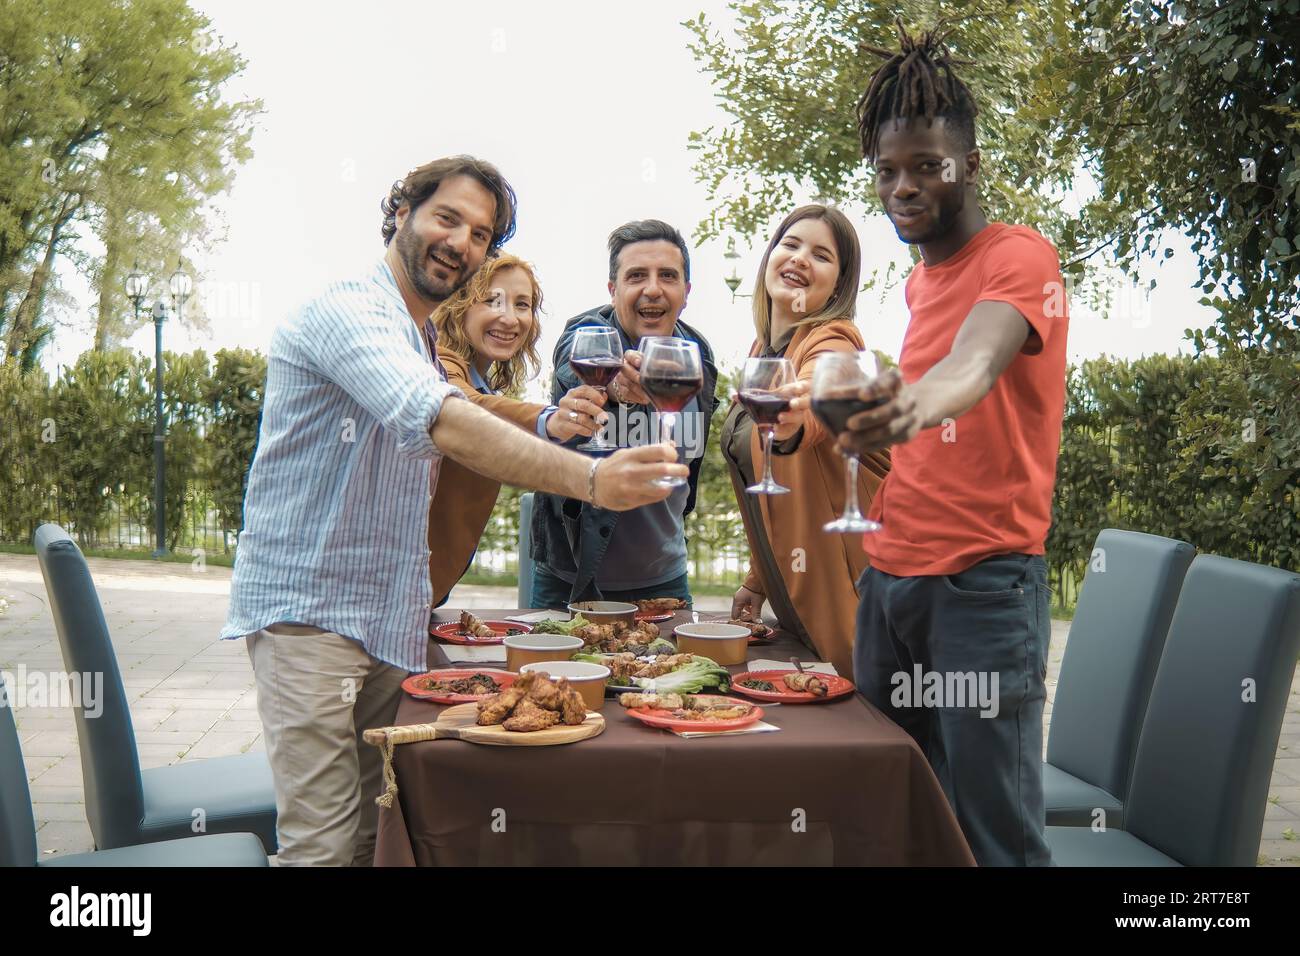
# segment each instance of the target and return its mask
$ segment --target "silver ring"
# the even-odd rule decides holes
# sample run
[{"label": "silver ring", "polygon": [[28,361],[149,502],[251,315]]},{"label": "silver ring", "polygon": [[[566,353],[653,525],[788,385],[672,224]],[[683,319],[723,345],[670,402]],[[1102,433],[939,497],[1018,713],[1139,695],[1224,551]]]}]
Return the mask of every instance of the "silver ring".
[{"label": "silver ring", "polygon": [[578,414],[574,411],[569,411],[569,417],[571,421],[576,422],[578,419]]}]

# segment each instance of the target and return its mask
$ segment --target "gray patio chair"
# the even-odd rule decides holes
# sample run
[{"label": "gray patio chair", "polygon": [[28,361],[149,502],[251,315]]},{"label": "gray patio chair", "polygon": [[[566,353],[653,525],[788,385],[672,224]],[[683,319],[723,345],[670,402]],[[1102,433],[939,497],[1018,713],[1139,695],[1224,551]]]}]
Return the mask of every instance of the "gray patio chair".
[{"label": "gray patio chair", "polygon": [[36,531],[35,544],[64,661],[68,673],[103,674],[102,714],[88,718],[84,708],[74,710],[84,780],[87,817],[98,850],[191,837],[195,810],[203,809],[207,833],[254,833],[269,853],[276,853],[274,788],[266,755],[254,752],[141,771],[128,701],[102,609],[81,550],[59,526],[47,523]]},{"label": "gray patio chair", "polygon": [[1104,572],[1091,562],[1081,590],[1059,675],[1052,712],[1043,782],[1048,825],[1090,826],[1100,808],[1105,826],[1123,829],[1123,813],[1140,730],[1156,671],[1183,580],[1196,551],[1187,542],[1136,532],[1106,529],[1096,537],[1095,546],[1104,558]]},{"label": "gray patio chair", "polygon": [[256,836],[246,833],[227,833],[125,847],[91,853],[67,854],[40,860],[30,794],[13,712],[7,703],[0,701],[0,867],[136,867],[143,866],[266,867],[268,862],[265,850]]},{"label": "gray patio chair", "polygon": [[1216,556],[1196,556],[1185,579],[1156,675],[1141,733],[1127,802],[1125,830],[1048,826],[1046,835],[1056,864],[1066,866],[1250,866],[1256,863],[1265,807],[1283,716],[1300,650],[1300,574]]}]

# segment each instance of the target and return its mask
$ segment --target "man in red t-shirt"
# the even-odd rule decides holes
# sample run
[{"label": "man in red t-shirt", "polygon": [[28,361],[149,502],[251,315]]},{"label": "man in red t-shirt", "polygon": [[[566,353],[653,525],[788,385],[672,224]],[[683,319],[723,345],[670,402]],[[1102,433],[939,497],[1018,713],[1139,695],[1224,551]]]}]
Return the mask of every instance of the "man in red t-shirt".
[{"label": "man in red t-shirt", "polygon": [[892,471],[873,500],[871,514],[884,528],[864,537],[871,566],[860,578],[854,678],[865,697],[911,733],[928,757],[980,865],[1048,865],[1042,782],[1042,725],[1050,620],[1044,556],[1064,402],[1067,311],[1057,252],[1047,240],[1028,227],[987,222],[976,197],[981,155],[975,147],[973,99],[954,73],[946,51],[930,34],[914,39],[903,34],[903,50],[878,69],[858,107],[864,157],[875,166],[877,193],[901,240],[919,247],[921,259],[909,277],[905,293],[911,314],[898,369],[888,371],[864,397],[885,403],[855,416],[839,439],[842,449],[860,454],[892,446]]}]

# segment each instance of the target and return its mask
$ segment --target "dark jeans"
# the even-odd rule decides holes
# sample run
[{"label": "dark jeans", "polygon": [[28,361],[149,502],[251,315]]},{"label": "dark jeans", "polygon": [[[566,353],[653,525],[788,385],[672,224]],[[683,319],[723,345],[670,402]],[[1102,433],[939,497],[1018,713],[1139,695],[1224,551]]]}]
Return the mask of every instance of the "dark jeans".
[{"label": "dark jeans", "polygon": [[[532,581],[532,605],[538,608],[565,609],[569,603],[572,586],[549,570],[545,565],[535,563]],[[618,591],[601,591],[604,600],[630,602],[657,597],[678,597],[690,603],[692,599],[688,589],[687,575],[683,574],[677,578],[650,587]]]},{"label": "dark jeans", "polygon": [[1046,844],[1042,762],[1046,662],[1051,630],[1045,560],[1040,556],[1006,554],[989,557],[957,575],[897,577],[869,567],[860,580],[854,670],[859,692],[912,736],[928,758],[979,865],[1050,865],[1050,851]]}]

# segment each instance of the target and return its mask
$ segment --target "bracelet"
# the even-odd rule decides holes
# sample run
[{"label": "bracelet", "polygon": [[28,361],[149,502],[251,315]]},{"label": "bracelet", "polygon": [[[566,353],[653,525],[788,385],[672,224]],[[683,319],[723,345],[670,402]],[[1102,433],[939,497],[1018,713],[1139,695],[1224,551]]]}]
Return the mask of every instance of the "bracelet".
[{"label": "bracelet", "polygon": [[604,459],[597,457],[593,461],[588,474],[588,493],[590,501],[594,506],[596,502],[596,476],[598,468]]}]

